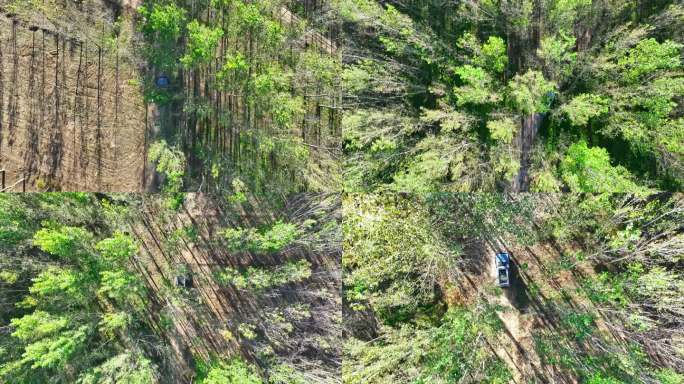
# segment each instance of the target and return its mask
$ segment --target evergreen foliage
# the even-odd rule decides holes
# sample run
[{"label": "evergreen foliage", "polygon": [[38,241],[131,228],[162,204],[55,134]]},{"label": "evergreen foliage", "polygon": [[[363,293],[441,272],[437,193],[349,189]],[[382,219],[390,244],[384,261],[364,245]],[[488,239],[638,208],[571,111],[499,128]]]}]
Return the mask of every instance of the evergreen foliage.
[{"label": "evergreen foliage", "polygon": [[[339,339],[339,309],[335,295],[338,289],[334,260],[330,266],[314,265],[312,259],[325,264],[339,252],[335,196],[300,196],[287,201],[300,209],[281,212],[283,201],[270,201],[251,216],[244,216],[247,205],[254,210],[257,197],[235,180],[236,192],[222,197],[180,194],[184,210],[168,207],[168,196],[124,194],[32,194],[0,195],[0,230],[9,240],[0,251],[0,383],[152,384],[192,380],[204,383],[304,383],[304,377],[314,377],[319,382],[335,382]],[[173,254],[179,261],[183,252],[209,257],[227,254],[219,226],[237,219],[261,228],[230,247],[234,263],[242,262],[240,255],[259,253],[245,268],[226,268],[216,273],[219,286],[204,264],[175,263],[165,257]],[[209,292],[239,292],[241,303],[260,308],[225,317],[210,318],[219,301],[204,302],[197,298]],[[216,211],[224,210],[219,222],[187,223],[178,227],[178,218],[187,218],[196,203],[221,204]],[[192,277],[192,285],[173,287],[177,275]],[[199,357],[188,359],[186,352],[211,354],[208,364]],[[194,327],[194,336],[178,336],[178,327]],[[187,323],[187,313],[202,316],[201,323]],[[217,226],[210,240],[204,230],[206,223]],[[183,346],[183,351],[171,349],[168,339]],[[197,367],[196,376],[179,366]],[[221,328],[208,333],[209,325]]]}]

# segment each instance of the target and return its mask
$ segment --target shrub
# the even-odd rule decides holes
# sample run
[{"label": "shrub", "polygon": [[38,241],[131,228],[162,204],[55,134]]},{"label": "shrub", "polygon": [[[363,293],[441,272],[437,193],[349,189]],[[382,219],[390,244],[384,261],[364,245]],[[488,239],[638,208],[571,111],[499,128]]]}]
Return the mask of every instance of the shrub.
[{"label": "shrub", "polygon": [[544,113],[549,111],[549,95],[556,90],[556,84],[545,79],[541,72],[531,70],[522,75],[518,74],[508,83],[508,100],[513,108],[523,114],[528,115],[535,113]]},{"label": "shrub", "polygon": [[279,286],[290,283],[301,282],[311,276],[311,264],[306,260],[303,259],[296,262],[289,262],[274,268],[249,267],[245,270],[241,271],[233,268],[227,268],[216,273],[217,281],[223,284],[231,284],[240,289],[259,291]]},{"label": "shrub", "polygon": [[133,256],[137,250],[137,246],[132,237],[117,231],[113,237],[105,239],[97,243],[95,247],[107,261],[116,262],[124,261]]},{"label": "shrub", "polygon": [[598,147],[589,148],[585,141],[581,141],[572,145],[568,150],[561,164],[561,171],[563,179],[573,192],[610,193],[638,192],[642,190],[632,180],[632,175],[622,166],[612,166],[610,162],[610,158],[606,149]]},{"label": "shrub", "polygon": [[267,229],[260,232],[253,228],[246,229],[238,228],[229,228],[224,230],[224,237],[227,241],[228,245],[231,250],[247,250],[257,252],[275,253],[289,245],[298,238],[300,232],[296,225],[291,223],[284,223],[278,220],[274,225]]},{"label": "shrub", "polygon": [[225,32],[220,28],[213,28],[200,24],[197,20],[193,20],[188,25],[188,42],[187,53],[180,60],[186,67],[190,67],[198,63],[206,62],[213,58],[214,53],[219,41]]},{"label": "shrub", "polygon": [[584,126],[588,123],[590,119],[606,114],[609,110],[609,99],[595,94],[581,94],[571,100],[568,104],[564,105],[561,109],[568,117],[573,125],[578,126]]},{"label": "shrub", "polygon": [[224,384],[228,383],[233,384],[261,384],[263,383],[262,379],[258,376],[254,367],[237,358],[226,362],[220,362],[216,363],[210,367],[205,377],[200,377],[197,382],[199,384]]}]

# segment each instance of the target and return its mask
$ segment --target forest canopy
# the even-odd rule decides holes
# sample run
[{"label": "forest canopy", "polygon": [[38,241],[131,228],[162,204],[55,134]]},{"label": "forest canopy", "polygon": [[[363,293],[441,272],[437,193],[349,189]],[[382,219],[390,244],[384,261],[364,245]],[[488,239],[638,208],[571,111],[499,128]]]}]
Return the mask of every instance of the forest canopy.
[{"label": "forest canopy", "polygon": [[339,310],[339,257],[338,198],[333,195],[304,195],[281,200],[263,200],[243,189],[242,195],[226,197],[181,193],[180,207],[169,207],[166,196],[127,194],[110,195],[78,193],[0,194],[0,382],[15,383],[141,384],[191,382],[210,384],[263,384],[304,383],[306,377],[322,383],[337,383],[340,351]]},{"label": "forest canopy", "polygon": [[[347,44],[341,78],[349,108],[343,119],[344,183],[348,191],[391,190],[407,192],[436,191],[488,191],[499,190],[549,192],[590,192],[643,193],[649,189],[680,190],[684,179],[684,141],[682,119],[684,28],[682,5],[671,1],[613,1],[609,2],[544,0],[453,2],[443,5],[430,1],[399,1],[337,0],[332,2],[343,22]],[[608,186],[601,178],[616,181]]]},{"label": "forest canopy", "polygon": [[[499,194],[439,193],[418,195],[361,193],[348,195],[344,201],[344,257],[345,341],[343,373],[344,383],[452,383],[565,382],[598,383],[681,383],[684,378],[684,325],[682,319],[684,233],[681,226],[684,205],[683,195],[658,194],[641,197],[626,195]],[[496,285],[492,267],[496,252],[507,252],[514,261],[510,271],[514,284],[503,288]]]}]

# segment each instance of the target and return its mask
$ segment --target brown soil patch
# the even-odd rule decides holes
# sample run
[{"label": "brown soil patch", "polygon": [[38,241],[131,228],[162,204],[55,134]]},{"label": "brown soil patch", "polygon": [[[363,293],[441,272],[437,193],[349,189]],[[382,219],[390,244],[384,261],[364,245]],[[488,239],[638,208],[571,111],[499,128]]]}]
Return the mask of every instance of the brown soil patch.
[{"label": "brown soil patch", "polygon": [[[101,39],[94,38],[78,28],[100,24],[111,25],[116,10],[88,16],[89,8],[79,9],[69,1],[66,9],[60,9],[63,18],[80,16],[84,20],[74,20],[73,32],[66,32],[64,26],[46,16],[0,15],[0,169],[7,170],[6,187],[16,184],[12,191],[21,191],[25,187],[27,191],[63,190],[82,191],[141,191],[144,160],[145,110],[139,88],[136,84],[137,70],[123,51],[118,53],[114,48],[101,46]],[[100,9],[110,9],[102,3]]]}]

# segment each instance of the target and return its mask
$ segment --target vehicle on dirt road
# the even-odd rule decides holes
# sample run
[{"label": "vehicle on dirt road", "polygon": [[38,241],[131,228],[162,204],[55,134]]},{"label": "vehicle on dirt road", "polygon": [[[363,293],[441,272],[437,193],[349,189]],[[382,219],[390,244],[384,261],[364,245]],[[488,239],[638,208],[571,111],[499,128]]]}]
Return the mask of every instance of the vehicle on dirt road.
[{"label": "vehicle on dirt road", "polygon": [[510,257],[508,253],[504,252],[500,252],[496,254],[497,283],[499,287],[510,287]]}]

